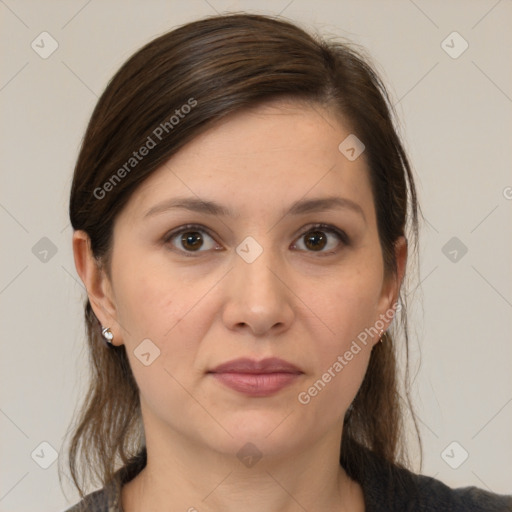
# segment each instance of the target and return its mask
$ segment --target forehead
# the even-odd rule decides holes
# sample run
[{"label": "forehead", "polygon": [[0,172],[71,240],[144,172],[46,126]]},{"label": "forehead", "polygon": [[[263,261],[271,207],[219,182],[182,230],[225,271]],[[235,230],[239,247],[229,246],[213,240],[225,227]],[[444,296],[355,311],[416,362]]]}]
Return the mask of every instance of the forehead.
[{"label": "forehead", "polygon": [[255,210],[264,211],[295,202],[300,198],[339,195],[360,203],[363,208],[372,209],[372,196],[364,153],[354,161],[349,160],[339,149],[339,145],[351,134],[350,128],[319,105],[282,101],[263,105],[229,115],[210,129],[199,135],[185,146],[138,188],[126,209],[146,210],[158,202],[170,198],[174,195],[187,195],[206,200],[212,199],[227,205],[238,214],[255,215]]}]

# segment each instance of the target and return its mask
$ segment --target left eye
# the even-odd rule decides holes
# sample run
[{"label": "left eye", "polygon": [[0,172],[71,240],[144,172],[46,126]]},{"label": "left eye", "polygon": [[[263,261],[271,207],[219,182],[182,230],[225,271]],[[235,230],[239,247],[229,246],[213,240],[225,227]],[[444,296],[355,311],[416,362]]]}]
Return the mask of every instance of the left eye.
[{"label": "left eye", "polygon": [[[320,224],[309,227],[309,229],[299,237],[298,241],[294,245],[294,247],[299,246],[299,250],[305,250],[308,252],[327,252],[335,250],[340,242],[348,246],[348,239],[345,233],[333,227],[326,225]],[[337,241],[333,241],[330,235],[334,235]]]}]

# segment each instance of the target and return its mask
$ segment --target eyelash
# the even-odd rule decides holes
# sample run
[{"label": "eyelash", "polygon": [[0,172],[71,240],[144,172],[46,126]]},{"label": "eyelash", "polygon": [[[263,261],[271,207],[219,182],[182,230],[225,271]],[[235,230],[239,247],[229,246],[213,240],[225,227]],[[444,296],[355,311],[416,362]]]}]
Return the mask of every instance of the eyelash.
[{"label": "eyelash", "polygon": [[[305,235],[310,232],[317,230],[335,235],[343,245],[348,246],[350,245],[350,240],[347,234],[343,231],[331,225],[322,223],[318,223],[307,226],[306,228],[297,239],[298,240]],[[166,234],[163,239],[164,244],[168,244],[176,237],[181,234],[191,231],[196,231],[204,233],[214,240],[215,238],[208,229],[201,225],[195,224],[188,224]],[[178,249],[173,247],[175,250],[188,257],[197,257],[200,253],[208,251],[187,251]],[[327,256],[325,255],[335,254],[334,252],[314,251],[303,251],[306,252]]]}]

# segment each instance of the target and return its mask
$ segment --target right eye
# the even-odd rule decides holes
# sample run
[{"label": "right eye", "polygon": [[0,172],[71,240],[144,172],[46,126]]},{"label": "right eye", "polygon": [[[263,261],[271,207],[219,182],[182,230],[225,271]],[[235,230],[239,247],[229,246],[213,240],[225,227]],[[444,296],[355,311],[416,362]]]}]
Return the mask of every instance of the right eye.
[{"label": "right eye", "polygon": [[[209,250],[218,250],[219,247],[213,238],[208,233],[204,226],[190,224],[176,229],[167,234],[164,238],[164,242],[167,244],[171,244],[175,250],[180,252],[187,256],[192,256],[196,253],[205,252]],[[204,246],[206,242],[206,249],[202,250]]]}]

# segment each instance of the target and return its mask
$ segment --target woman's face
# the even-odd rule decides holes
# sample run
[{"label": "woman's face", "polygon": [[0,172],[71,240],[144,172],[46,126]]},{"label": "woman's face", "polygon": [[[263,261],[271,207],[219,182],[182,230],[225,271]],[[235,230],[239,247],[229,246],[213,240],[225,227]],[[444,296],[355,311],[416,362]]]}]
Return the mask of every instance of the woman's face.
[{"label": "woman's face", "polygon": [[[137,189],[115,223],[112,259],[111,292],[112,318],[105,318],[102,310],[95,310],[102,321],[113,328],[116,344],[124,343],[140,392],[146,435],[173,438],[233,455],[250,442],[263,453],[278,455],[341,433],[343,416],[361,385],[373,346],[390,323],[397,290],[397,279],[386,280],[367,165],[363,154],[354,160],[350,147],[343,154],[339,147],[351,131],[319,106],[277,102],[232,115],[185,147]],[[285,366],[261,368],[242,367],[211,374],[218,365],[240,358],[256,361],[277,357],[295,366],[295,373]]]}]

